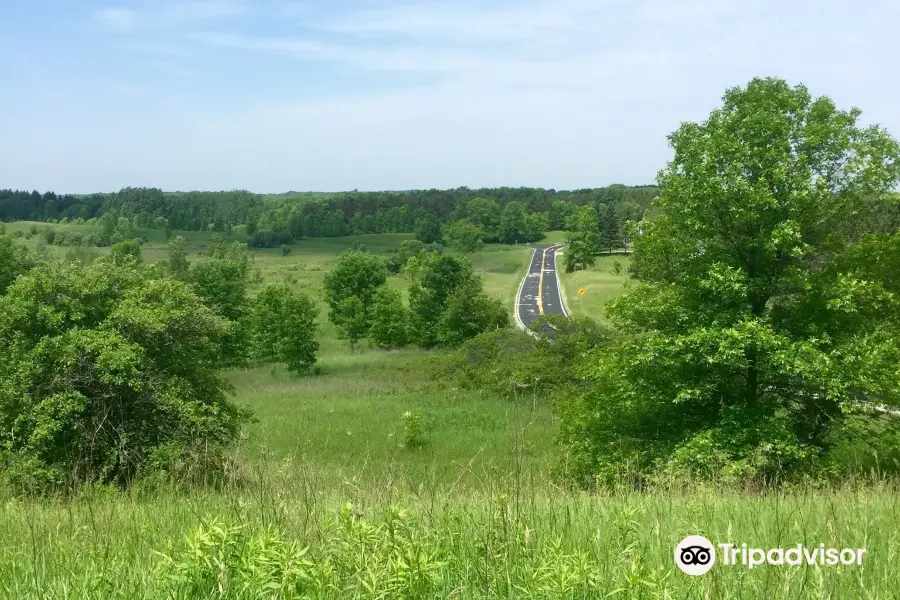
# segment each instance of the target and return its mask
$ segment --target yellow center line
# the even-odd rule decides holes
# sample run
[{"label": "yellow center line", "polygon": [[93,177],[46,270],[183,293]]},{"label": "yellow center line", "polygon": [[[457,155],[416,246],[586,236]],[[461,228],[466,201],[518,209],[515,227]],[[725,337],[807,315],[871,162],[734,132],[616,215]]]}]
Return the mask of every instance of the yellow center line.
[{"label": "yellow center line", "polygon": [[542,300],[543,281],[546,256],[547,248],[542,253],[541,274],[540,272],[538,298],[537,296],[539,314],[544,315]]}]

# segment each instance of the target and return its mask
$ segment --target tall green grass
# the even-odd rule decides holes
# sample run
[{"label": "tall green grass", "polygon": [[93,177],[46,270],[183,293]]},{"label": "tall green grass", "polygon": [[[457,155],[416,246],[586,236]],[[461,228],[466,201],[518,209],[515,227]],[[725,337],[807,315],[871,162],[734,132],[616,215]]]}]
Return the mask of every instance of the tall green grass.
[{"label": "tall green grass", "polygon": [[[351,500],[304,479],[280,479],[272,473],[273,479],[254,481],[244,489],[185,497],[166,491],[149,497],[108,495],[96,490],[68,503],[7,501],[0,509],[0,595],[13,598],[729,598],[896,598],[896,558],[900,545],[900,521],[895,506],[897,490],[886,485],[753,496],[713,490],[697,490],[693,493],[632,493],[599,497],[563,492],[497,474],[478,492],[455,493],[450,489],[401,492],[388,481],[365,490]],[[753,569],[717,564],[709,574],[694,578],[677,571],[673,563],[674,546],[688,534],[702,534],[712,540],[760,547],[827,546],[869,549],[861,566],[763,566]]]}]

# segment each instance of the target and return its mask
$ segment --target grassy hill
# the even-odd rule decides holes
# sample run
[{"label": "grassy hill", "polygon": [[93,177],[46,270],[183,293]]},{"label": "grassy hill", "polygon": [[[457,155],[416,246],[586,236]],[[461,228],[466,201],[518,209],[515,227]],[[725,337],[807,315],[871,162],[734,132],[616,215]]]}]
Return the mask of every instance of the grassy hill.
[{"label": "grassy hill", "polygon": [[[843,489],[766,492],[700,488],[661,493],[622,492],[597,497],[558,487],[551,470],[566,464],[553,440],[557,420],[547,400],[523,387],[516,401],[433,382],[430,367],[434,352],[348,350],[327,321],[321,292],[323,277],[342,251],[359,242],[380,255],[394,250],[407,235],[373,235],[300,241],[286,257],[278,250],[254,251],[254,266],[263,282],[286,280],[319,300],[322,326],[319,375],[301,378],[267,367],[227,372],[240,402],[257,413],[237,454],[235,484],[218,489],[186,490],[148,484],[125,493],[106,489],[85,489],[68,499],[21,499],[14,490],[0,490],[0,598],[727,598],[888,598],[894,593],[896,551],[900,546],[900,520],[895,509],[896,490],[886,484],[862,487],[850,482]],[[731,541],[765,548],[806,544],[870,549],[864,567],[715,567],[710,577],[690,578],[674,568],[672,548],[686,535],[698,532],[717,542]],[[594,269],[561,276],[572,311],[602,319],[602,302],[620,293],[627,278],[627,257],[601,257]],[[490,293],[511,307],[531,252],[524,246],[490,246],[470,257]],[[405,412],[421,414],[426,445],[418,449],[403,447]],[[161,231],[141,231],[149,240],[143,252],[149,262],[165,257]],[[207,234],[185,234],[192,248],[190,260],[202,260]],[[406,280],[392,276],[391,284],[405,290]],[[13,223],[7,230],[29,229],[30,223]]]}]

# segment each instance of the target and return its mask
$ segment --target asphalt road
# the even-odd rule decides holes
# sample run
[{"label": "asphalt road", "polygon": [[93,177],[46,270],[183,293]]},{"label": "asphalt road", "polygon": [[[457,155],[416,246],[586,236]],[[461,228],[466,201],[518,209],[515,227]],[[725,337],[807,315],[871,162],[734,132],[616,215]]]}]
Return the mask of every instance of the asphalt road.
[{"label": "asphalt road", "polygon": [[[525,327],[530,327],[532,323],[543,315],[566,315],[562,301],[557,279],[555,252],[561,245],[557,244],[552,246],[536,246],[529,269],[521,285],[517,300],[517,314],[519,323]],[[553,331],[548,328],[548,332]]]}]

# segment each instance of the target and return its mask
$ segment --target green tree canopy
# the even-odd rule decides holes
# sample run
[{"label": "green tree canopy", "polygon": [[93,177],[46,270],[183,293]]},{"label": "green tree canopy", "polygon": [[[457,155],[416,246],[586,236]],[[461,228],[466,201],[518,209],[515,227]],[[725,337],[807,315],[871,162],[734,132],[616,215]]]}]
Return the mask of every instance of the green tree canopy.
[{"label": "green tree canopy", "polygon": [[596,260],[595,256],[599,251],[601,242],[598,221],[598,215],[596,209],[590,205],[585,205],[570,217],[569,230],[566,235],[567,244],[564,256],[565,268],[567,272],[572,272],[578,267],[587,268],[595,264]]},{"label": "green tree canopy", "polygon": [[460,220],[444,226],[444,237],[451,247],[461,252],[469,253],[477,251],[483,247],[484,243],[485,232],[479,227],[470,221],[464,220]]},{"label": "green tree canopy", "polygon": [[18,245],[13,242],[11,238],[4,235],[0,235],[0,295],[4,294],[7,288],[15,281],[18,276],[27,272],[34,264],[34,259],[23,246]]},{"label": "green tree canopy", "polygon": [[508,322],[500,318],[501,308],[504,317],[508,320],[505,309],[496,302],[488,299],[484,293],[481,280],[473,271],[471,264],[465,257],[433,253],[425,253],[420,255],[409,295],[413,341],[426,348],[442,345],[452,345],[489,329],[504,325]]},{"label": "green tree canopy", "polygon": [[465,212],[468,221],[474,224],[482,230],[489,241],[496,241],[499,237],[499,232],[501,216],[501,209],[499,204],[496,200],[482,197],[477,197],[468,201]]},{"label": "green tree canopy", "polygon": [[378,289],[373,300],[371,321],[372,321],[370,336],[375,346],[381,348],[399,348],[407,345],[409,340],[410,318],[409,309],[404,306],[399,292],[385,285]]},{"label": "green tree canopy", "polygon": [[426,244],[429,244],[441,241],[440,221],[433,215],[427,212],[422,218],[417,221],[415,231],[416,239]]},{"label": "green tree canopy", "polygon": [[499,237],[501,242],[509,244],[514,243],[522,243],[528,241],[524,207],[520,202],[514,201],[507,204],[504,208],[501,215],[499,233]]},{"label": "green tree canopy", "polygon": [[344,337],[350,339],[352,344],[366,335],[370,325],[369,314],[376,290],[386,282],[388,273],[384,261],[379,257],[367,252],[352,250],[343,253],[334,268],[326,274],[324,283],[325,297],[330,309],[329,318],[339,329]]},{"label": "green tree canopy", "polygon": [[900,405],[900,303],[891,290],[897,279],[872,258],[881,257],[890,265],[897,235],[866,238],[861,247],[848,238],[845,225],[900,181],[900,147],[882,128],[859,126],[859,110],[839,111],[828,97],[813,98],[804,86],[791,87],[780,79],[754,79],[746,87],[727,90],[722,104],[703,123],[686,123],[669,137],[675,157],[658,178],[662,191],[634,244],[639,285],[612,304],[608,314],[629,339],[595,359],[590,369],[592,391],[567,407],[564,432],[584,476],[607,475],[629,464],[646,474],[673,470],[699,476],[779,477],[808,468],[828,451],[849,415],[874,404]]},{"label": "green tree canopy", "polygon": [[250,313],[251,349],[253,356],[258,359],[275,360],[285,364],[288,369],[298,374],[308,373],[314,366],[319,345],[315,338],[318,328],[316,321],[319,312],[314,302],[307,296],[291,289],[284,285],[267,285],[253,300]]},{"label": "green tree canopy", "polygon": [[219,345],[228,330],[228,323],[215,314],[181,281],[153,278],[133,263],[119,265],[105,259],[90,264],[49,262],[20,277],[0,299],[0,339],[6,340],[0,361],[0,461],[13,480],[33,486],[64,486],[91,480],[127,485],[142,473],[159,467],[171,471],[177,466],[161,459],[174,455],[186,469],[206,467],[212,457],[218,465],[247,415],[227,400],[231,388],[218,374]]}]

